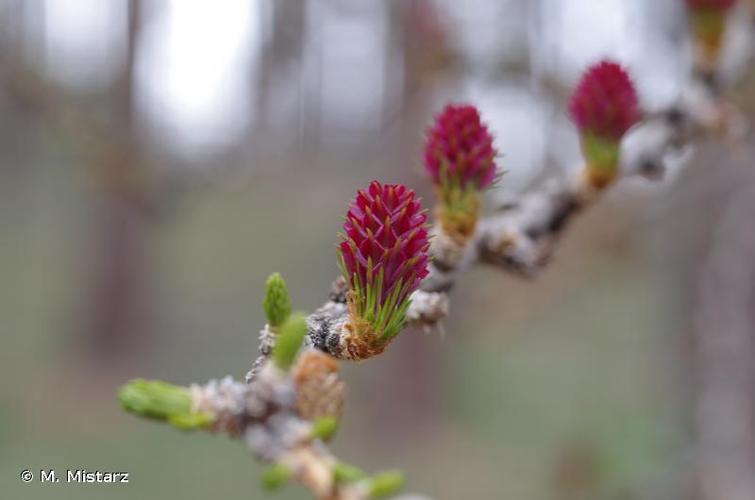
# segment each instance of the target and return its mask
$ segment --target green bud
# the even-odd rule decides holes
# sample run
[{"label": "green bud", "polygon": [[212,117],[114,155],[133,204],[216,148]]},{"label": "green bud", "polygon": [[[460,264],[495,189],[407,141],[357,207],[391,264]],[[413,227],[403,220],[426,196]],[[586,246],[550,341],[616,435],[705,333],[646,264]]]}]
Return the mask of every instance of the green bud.
[{"label": "green bud", "polygon": [[215,420],[214,414],[209,413],[193,413],[195,414],[175,415],[168,417],[167,422],[174,427],[183,430],[189,430],[205,428],[211,425]]},{"label": "green bud", "polygon": [[291,366],[301,346],[303,339],[307,332],[307,327],[305,315],[298,313],[293,315],[281,326],[272,355],[273,362],[282,370],[288,370]]},{"label": "green bud", "polygon": [[141,379],[135,379],[122,386],[118,393],[118,399],[122,407],[126,410],[139,415],[164,420],[172,415],[189,414],[191,406],[191,402],[189,392],[186,388],[165,383],[161,381],[152,381]]},{"label": "green bud", "polygon": [[369,479],[368,490],[368,495],[372,498],[380,498],[390,496],[398,492],[404,486],[404,475],[399,471],[388,471],[379,473]]},{"label": "green bud", "polygon": [[268,277],[265,287],[265,296],[263,300],[263,308],[269,325],[274,328],[281,326],[288,318],[291,312],[291,304],[288,291],[285,282],[279,273],[275,272]]},{"label": "green bud", "polygon": [[336,418],[328,416],[316,419],[312,424],[311,434],[313,438],[319,439],[325,441],[329,441],[338,429],[338,422]]},{"label": "green bud", "polygon": [[358,468],[344,463],[339,462],[334,465],[333,471],[334,481],[337,483],[345,483],[358,481],[366,477],[366,474]]},{"label": "green bud", "polygon": [[603,173],[613,173],[617,171],[619,163],[620,148],[620,144],[619,140],[613,140],[609,138],[605,138],[589,132],[584,134],[581,139],[581,144],[583,153],[588,164],[592,168]]},{"label": "green bud", "polygon": [[191,413],[191,398],[187,388],[173,385],[160,381],[152,381],[141,379],[135,379],[122,386],[118,392],[118,399],[121,405],[125,410],[140,416],[165,421],[178,428],[186,430],[208,427],[214,420],[214,415],[207,413]]},{"label": "green bud", "polygon": [[277,464],[267,467],[263,472],[260,481],[262,488],[268,491],[274,491],[279,489],[287,483],[293,474],[293,471],[287,466],[283,464]]}]

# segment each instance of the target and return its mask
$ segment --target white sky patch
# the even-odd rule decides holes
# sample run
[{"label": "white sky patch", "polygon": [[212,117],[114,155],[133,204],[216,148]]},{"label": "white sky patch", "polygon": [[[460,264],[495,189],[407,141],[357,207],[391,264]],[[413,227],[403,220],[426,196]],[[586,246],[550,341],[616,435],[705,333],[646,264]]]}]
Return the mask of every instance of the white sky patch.
[{"label": "white sky patch", "polygon": [[344,12],[336,6],[317,2],[311,4],[308,22],[309,35],[307,39],[305,77],[319,109],[323,131],[332,132],[331,140],[379,130],[386,93],[387,79],[393,76],[396,68],[386,68],[388,26],[385,14],[386,5],[381,2],[369,2],[355,3],[351,12]]},{"label": "white sky patch", "polygon": [[542,33],[555,37],[549,45],[555,52],[547,55],[553,69],[567,81],[575,81],[585,67],[598,60],[605,57],[626,61],[628,54],[627,44],[637,33],[632,31],[628,20],[629,2],[622,0],[570,0],[566,2],[558,0],[544,0],[543,10],[553,13],[544,18],[546,25]]},{"label": "white sky patch", "polygon": [[543,39],[534,56],[538,67],[547,68],[568,84],[574,84],[587,66],[603,58],[610,58],[618,61],[627,67],[638,89],[643,104],[651,108],[667,105],[676,98],[689,68],[684,58],[668,33],[668,16],[675,14],[659,5],[656,0],[570,0],[566,2],[559,0],[543,0],[544,18],[540,34]]},{"label": "white sky patch", "polygon": [[185,149],[189,154],[205,148],[221,147],[238,139],[251,114],[249,57],[259,48],[261,35],[259,3],[246,0],[170,0],[166,8],[144,34],[138,69],[138,84],[143,101],[141,109],[176,145]]},{"label": "white sky patch", "polygon": [[45,64],[56,80],[68,85],[86,88],[97,87],[106,85],[122,61],[123,54],[122,45],[125,38],[126,27],[123,21],[126,13],[125,2],[118,2],[98,0],[44,0],[44,18]]},{"label": "white sky patch", "polygon": [[454,29],[451,34],[466,56],[478,66],[495,70],[502,60],[513,59],[525,50],[527,23],[523,22],[528,0],[465,0],[461,9],[458,0],[438,0],[444,16],[448,16]]},{"label": "white sky patch", "polygon": [[[152,137],[168,141],[167,147],[189,155],[220,148],[238,141],[257,111],[252,96],[257,60],[263,40],[264,3],[277,0],[167,0],[144,4],[151,11],[145,20],[137,62],[137,104]],[[535,30],[527,30],[526,0],[472,0],[467,9],[452,9],[452,0],[439,0],[459,31],[457,42],[469,61],[486,62],[497,69],[501,56],[528,38],[536,43],[531,52],[533,67],[549,73],[571,86],[588,65],[606,56],[627,64],[645,105],[666,104],[675,97],[687,70],[663,20],[679,14],[658,7],[657,0],[542,0]],[[307,4],[307,36],[302,64],[285,72],[269,93],[270,121],[281,129],[297,119],[305,123],[311,113],[330,140],[373,132],[380,127],[392,107],[385,104],[401,92],[401,63],[389,58],[392,34],[384,3],[366,0],[343,3],[315,2]],[[52,74],[62,82],[87,88],[105,85],[122,60],[125,29],[125,0],[41,0],[45,10],[45,57]],[[510,115],[526,114],[535,106],[519,94],[510,99],[491,95],[497,106],[506,106]],[[512,143],[508,160],[516,164],[531,164],[531,158],[519,157],[518,143]],[[540,147],[539,131],[523,128],[533,150]],[[539,110],[531,120],[540,121]],[[526,105],[518,106],[520,97]]]},{"label": "white sky patch", "polygon": [[544,158],[548,129],[546,121],[552,119],[547,101],[532,93],[528,88],[518,84],[500,85],[478,84],[469,80],[463,93],[465,97],[458,101],[473,103],[481,110],[481,118],[494,136],[494,145],[501,154],[496,163],[506,172],[506,182],[500,185],[506,192],[522,190],[545,167]]}]

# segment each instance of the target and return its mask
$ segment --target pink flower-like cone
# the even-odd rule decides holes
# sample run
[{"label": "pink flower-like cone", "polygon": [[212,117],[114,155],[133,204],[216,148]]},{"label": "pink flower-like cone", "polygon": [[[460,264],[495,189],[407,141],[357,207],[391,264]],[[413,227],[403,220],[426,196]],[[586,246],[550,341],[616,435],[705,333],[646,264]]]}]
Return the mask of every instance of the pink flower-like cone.
[{"label": "pink flower-like cone", "polygon": [[486,126],[481,120],[479,111],[472,105],[447,105],[427,131],[424,155],[424,166],[435,187],[439,199],[437,214],[445,233],[464,243],[474,231],[479,211],[479,192],[493,184],[498,174],[495,160],[497,153],[493,145],[493,139]]},{"label": "pink flower-like cone", "polygon": [[726,28],[726,17],[728,12],[735,4],[737,0],[686,0],[689,16],[690,31],[692,35],[694,49],[695,67],[704,74],[714,75],[717,64]]},{"label": "pink flower-like cone", "polygon": [[587,69],[573,93],[569,105],[569,109],[572,120],[579,130],[583,155],[586,161],[589,180],[594,187],[602,188],[609,184],[615,177],[618,171],[620,144],[621,138],[639,119],[640,113],[636,91],[627,73],[619,64],[609,61],[602,61]]},{"label": "pink flower-like cone", "polygon": [[339,251],[341,271],[350,286],[349,301],[350,327],[352,331],[350,350],[356,359],[362,359],[381,352],[388,341],[397,335],[404,326],[407,309],[410,303],[410,294],[417,289],[421,281],[427,274],[429,240],[426,225],[427,217],[413,191],[400,184],[385,186],[374,180],[368,188],[359,190],[350,205],[344,222]]}]

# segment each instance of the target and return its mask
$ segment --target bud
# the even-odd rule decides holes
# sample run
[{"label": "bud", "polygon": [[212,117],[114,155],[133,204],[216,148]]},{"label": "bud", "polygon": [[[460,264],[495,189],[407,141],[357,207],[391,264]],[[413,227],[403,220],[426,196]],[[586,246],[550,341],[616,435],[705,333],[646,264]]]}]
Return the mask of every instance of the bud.
[{"label": "bud", "polygon": [[288,318],[291,313],[291,301],[288,297],[288,289],[285,282],[279,273],[272,273],[265,283],[265,297],[262,301],[262,307],[265,311],[265,316],[269,325],[274,328],[281,326]]},{"label": "bud", "polygon": [[718,60],[726,27],[726,15],[736,2],[732,0],[686,0],[689,16],[689,21],[695,53],[695,63],[698,69],[708,74],[714,74]]},{"label": "bud", "polygon": [[735,5],[736,0],[686,0],[686,4],[691,11],[702,11],[706,10],[713,11],[726,11]]},{"label": "bud", "polygon": [[427,252],[429,245],[426,223],[427,217],[413,191],[402,185],[382,185],[374,180],[367,190],[359,190],[356,197],[351,203],[343,226],[344,230],[339,247],[339,264],[344,277],[349,283],[350,288],[348,296],[350,327],[354,336],[351,340],[364,344],[357,357],[368,357],[378,352],[403,328],[411,294],[427,274],[428,257]]},{"label": "bud", "polygon": [[267,491],[275,491],[286,485],[293,475],[291,468],[283,464],[275,464],[266,468],[261,475],[260,482],[263,489]]},{"label": "bud", "polygon": [[637,96],[633,85],[627,73],[619,64],[609,61],[601,61],[586,70],[572,95],[569,106],[570,115],[579,131],[583,155],[587,163],[587,169],[591,184],[597,187],[603,187],[611,182],[618,172],[620,145],[621,139],[628,129],[637,122],[640,116]]},{"label": "bud", "polygon": [[312,424],[311,434],[312,438],[319,439],[323,441],[329,441],[334,436],[338,429],[338,422],[335,417],[325,416],[314,420]]},{"label": "bud", "polygon": [[338,484],[340,484],[358,481],[365,478],[367,476],[363,471],[356,467],[342,462],[337,462],[333,467],[334,481]]},{"label": "bud", "polygon": [[297,313],[293,315],[281,326],[272,355],[273,361],[277,367],[284,371],[289,369],[293,363],[300,348],[304,338],[307,333],[307,326],[305,316]]},{"label": "bud", "polygon": [[341,416],[345,393],[345,384],[339,375],[339,365],[333,357],[319,351],[312,349],[304,352],[299,356],[292,370],[292,376],[295,388],[295,404],[297,412],[304,420],[314,421],[324,418],[329,418],[335,421]]},{"label": "bud", "polygon": [[160,381],[151,381],[140,379],[135,379],[122,386],[118,392],[118,399],[121,405],[125,410],[140,416],[164,421],[180,429],[186,430],[206,428],[214,423],[215,417],[212,413],[192,411],[192,404],[190,392],[187,388],[173,385]]},{"label": "bud", "polygon": [[287,287],[285,282],[279,273],[275,272],[268,277],[265,287],[265,296],[263,300],[263,307],[268,323],[272,328],[276,328],[282,325],[288,318],[291,312],[291,304]]},{"label": "bud", "polygon": [[403,473],[399,471],[387,471],[385,472],[379,473],[369,479],[368,488],[368,494],[370,498],[382,498],[394,495],[396,493],[403,487],[405,481]]},{"label": "bud", "polygon": [[424,157],[424,166],[434,185],[439,201],[437,210],[439,219],[445,232],[461,242],[466,241],[474,231],[479,211],[479,192],[493,184],[497,175],[497,167],[495,161],[497,153],[493,146],[493,139],[486,126],[481,122],[478,110],[472,105],[447,105],[435,119],[434,124],[427,130]]}]

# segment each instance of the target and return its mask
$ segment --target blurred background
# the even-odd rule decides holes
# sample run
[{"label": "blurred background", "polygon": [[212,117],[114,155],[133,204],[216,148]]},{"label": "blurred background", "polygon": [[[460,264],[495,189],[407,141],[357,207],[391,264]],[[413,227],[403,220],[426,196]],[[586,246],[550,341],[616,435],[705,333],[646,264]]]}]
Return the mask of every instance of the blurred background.
[{"label": "blurred background", "polygon": [[[521,193],[545,176],[561,175],[578,162],[577,138],[564,111],[564,100],[583,68],[601,57],[615,57],[630,68],[646,110],[671,104],[687,78],[690,60],[682,0],[385,0],[0,0],[0,461],[0,497],[38,499],[269,498],[257,488],[261,467],[239,442],[203,434],[189,435],[124,414],[114,400],[117,387],[131,377],[159,378],[182,385],[228,374],[241,378],[256,356],[264,278],[274,270],[286,277],[296,308],[310,311],[322,303],[336,273],[335,242],[348,199],[370,179],[405,183],[433,199],[419,163],[423,132],[433,115],[448,101],[475,103],[494,133],[506,173],[490,204]],[[533,282],[479,268],[465,275],[453,294],[452,313],[442,334],[406,331],[382,357],[344,368],[350,391],[343,426],[334,446],[337,455],[368,470],[399,468],[407,472],[408,489],[439,499],[669,499],[748,500],[755,499],[755,289],[755,180],[753,144],[702,143],[692,161],[666,183],[626,180],[572,226],[549,268]],[[24,469],[130,471],[129,485],[23,484],[18,473]],[[744,79],[732,97],[750,117],[755,108],[752,79]],[[291,486],[277,498],[304,499],[307,493]]]}]

